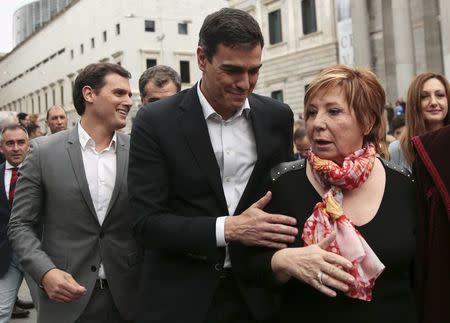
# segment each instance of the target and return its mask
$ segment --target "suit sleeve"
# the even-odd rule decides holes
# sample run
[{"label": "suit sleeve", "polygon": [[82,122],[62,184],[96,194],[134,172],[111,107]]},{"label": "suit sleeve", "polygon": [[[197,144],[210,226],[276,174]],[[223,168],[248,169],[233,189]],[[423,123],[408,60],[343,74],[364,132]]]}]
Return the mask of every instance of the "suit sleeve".
[{"label": "suit sleeve", "polygon": [[216,217],[198,216],[194,214],[176,214],[170,205],[170,170],[162,152],[160,140],[157,133],[157,128],[165,125],[157,125],[144,107],[138,113],[134,121],[131,137],[128,181],[128,185],[131,208],[134,215],[134,231],[137,239],[146,249],[154,249],[172,253],[183,253],[187,255],[214,262],[220,257],[220,248],[216,246],[215,227]]},{"label": "suit sleeve", "polygon": [[34,141],[29,153],[20,170],[20,175],[17,184],[11,216],[8,229],[8,237],[11,243],[13,249],[25,271],[30,274],[39,285],[44,274],[51,269],[56,267],[47,254],[43,251],[41,241],[39,238],[41,223],[40,215],[42,214],[42,209],[44,193],[40,165],[40,148],[38,142]]}]

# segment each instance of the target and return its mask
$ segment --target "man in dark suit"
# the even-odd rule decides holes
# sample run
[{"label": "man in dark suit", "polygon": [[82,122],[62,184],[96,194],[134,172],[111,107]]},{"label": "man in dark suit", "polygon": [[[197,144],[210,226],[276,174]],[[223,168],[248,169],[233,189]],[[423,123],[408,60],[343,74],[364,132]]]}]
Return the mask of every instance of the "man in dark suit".
[{"label": "man in dark suit", "polygon": [[232,269],[239,264],[239,259],[233,257],[234,242],[280,248],[292,241],[297,232],[292,226],[296,220],[288,216],[267,214],[262,210],[272,197],[265,190],[270,168],[280,162],[290,159],[292,154],[292,112],[288,106],[266,97],[252,94],[261,64],[261,54],[264,41],[258,24],[251,16],[240,10],[225,8],[206,17],[201,29],[197,57],[202,79],[198,84],[169,98],[147,105],[139,111],[134,123],[131,138],[129,178],[130,201],[135,219],[134,228],[136,237],[146,249],[140,295],[140,322],[215,322],[257,322],[269,320],[273,312],[273,297],[267,290],[247,286]]},{"label": "man in dark suit", "polygon": [[[0,323],[8,322],[12,314],[18,291],[23,279],[23,271],[12,251],[7,236],[7,227],[9,220],[11,207],[14,197],[16,183],[18,176],[18,172],[29,149],[29,141],[27,132],[22,126],[16,125],[7,125],[2,130],[0,146],[1,150],[5,157],[6,161],[0,165]],[[30,312],[16,308],[14,317],[27,317]]]},{"label": "man in dark suit", "polygon": [[[38,323],[128,322],[134,319],[137,286],[141,271],[142,252],[132,235],[127,189],[127,174],[129,147],[129,137],[117,131],[126,125],[126,117],[132,105],[129,81],[130,73],[118,65],[98,62],[85,67],[75,79],[73,95],[74,104],[81,119],[76,128],[33,140],[29,154],[22,167],[12,211],[8,234],[11,244],[23,267],[42,288],[39,292]],[[43,226],[42,238],[36,229],[39,225]]]}]

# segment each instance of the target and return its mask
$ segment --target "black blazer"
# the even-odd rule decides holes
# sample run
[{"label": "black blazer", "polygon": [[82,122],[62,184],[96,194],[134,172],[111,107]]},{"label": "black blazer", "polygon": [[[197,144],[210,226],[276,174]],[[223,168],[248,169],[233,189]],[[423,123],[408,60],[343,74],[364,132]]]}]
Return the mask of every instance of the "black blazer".
[{"label": "black blazer", "polygon": [[11,262],[12,254],[11,248],[8,240],[7,233],[7,228],[10,216],[10,210],[9,201],[6,195],[4,183],[5,163],[0,164],[0,278],[7,272]]},{"label": "black blazer", "polygon": [[[206,123],[198,97],[196,86],[171,97],[143,107],[136,116],[131,135],[129,174],[129,193],[132,210],[135,218],[134,229],[136,237],[146,249],[140,295],[140,312],[142,316],[137,322],[203,322],[213,295],[219,281],[219,271],[224,259],[224,249],[216,246],[215,224],[217,217],[228,215],[225,196],[223,191],[219,168],[212,148]],[[236,215],[241,213],[264,194],[270,168],[281,161],[292,158],[292,132],[293,114],[288,106],[272,99],[253,94],[249,98],[250,106],[250,116],[256,141],[258,158],[246,188],[236,209]],[[273,314],[273,296],[263,289],[247,287],[236,277],[246,300],[257,319],[264,319]],[[233,245],[230,245],[230,254],[233,266],[240,261],[233,258]]]}]

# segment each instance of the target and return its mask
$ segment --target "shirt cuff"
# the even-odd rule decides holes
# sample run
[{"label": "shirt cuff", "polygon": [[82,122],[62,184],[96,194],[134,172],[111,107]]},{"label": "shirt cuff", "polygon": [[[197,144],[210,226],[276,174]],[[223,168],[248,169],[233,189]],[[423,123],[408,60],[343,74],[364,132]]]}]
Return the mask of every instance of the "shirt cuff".
[{"label": "shirt cuff", "polygon": [[225,239],[225,231],[224,233],[225,227],[224,229],[225,223],[225,218],[228,216],[221,216],[223,217],[218,217],[216,221],[216,239],[217,247],[223,247],[227,246],[227,243]]}]

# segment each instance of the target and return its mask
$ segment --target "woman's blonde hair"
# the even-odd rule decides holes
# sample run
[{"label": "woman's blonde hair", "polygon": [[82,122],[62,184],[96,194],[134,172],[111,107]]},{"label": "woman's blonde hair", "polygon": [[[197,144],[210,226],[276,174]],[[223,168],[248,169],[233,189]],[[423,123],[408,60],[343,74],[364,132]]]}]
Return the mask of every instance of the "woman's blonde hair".
[{"label": "woman's blonde hair", "polygon": [[[326,92],[339,87],[344,93],[346,100],[350,107],[354,112],[357,120],[366,134],[364,136],[364,143],[372,143],[375,145],[377,152],[386,159],[388,155],[386,141],[386,123],[383,115],[386,99],[384,90],[377,78],[375,74],[367,69],[358,68],[354,68],[344,65],[335,65],[324,69],[314,81],[309,85],[304,98],[304,106],[306,110],[313,98],[320,92]],[[304,120],[308,120],[309,117],[307,113]]]},{"label": "woman's blonde hair", "polygon": [[[412,142],[412,137],[424,134],[428,131],[425,121],[421,105],[422,99],[422,91],[424,83],[431,79],[435,78],[441,82],[445,89],[447,100],[450,98],[450,86],[448,81],[443,75],[434,73],[426,72],[417,75],[412,81],[408,89],[405,118],[405,129],[400,140],[401,149],[408,164],[412,165],[414,158],[414,152]],[[450,115],[447,111],[447,115],[444,121],[445,125],[449,124],[450,119]]]}]

